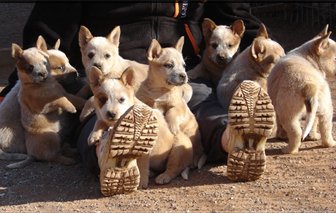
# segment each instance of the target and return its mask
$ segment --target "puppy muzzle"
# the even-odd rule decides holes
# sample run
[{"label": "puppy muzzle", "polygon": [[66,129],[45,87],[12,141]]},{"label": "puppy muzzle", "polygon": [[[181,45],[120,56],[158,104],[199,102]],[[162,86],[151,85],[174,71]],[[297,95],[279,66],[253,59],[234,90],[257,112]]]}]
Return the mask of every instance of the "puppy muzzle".
[{"label": "puppy muzzle", "polygon": [[186,74],[184,73],[177,73],[170,75],[170,76],[167,80],[167,84],[170,85],[175,85],[177,86],[182,85],[186,83],[187,83],[188,79]]}]

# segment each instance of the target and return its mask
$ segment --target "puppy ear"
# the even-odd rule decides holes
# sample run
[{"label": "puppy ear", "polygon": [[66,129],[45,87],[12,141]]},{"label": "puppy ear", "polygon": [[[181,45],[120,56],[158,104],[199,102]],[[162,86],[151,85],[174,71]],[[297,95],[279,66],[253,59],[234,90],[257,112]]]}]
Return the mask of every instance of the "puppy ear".
[{"label": "puppy ear", "polygon": [[269,39],[269,37],[266,27],[263,23],[261,23],[259,29],[257,36],[257,37],[261,36],[259,37],[263,37],[267,39],[268,37]]},{"label": "puppy ear", "polygon": [[231,30],[240,37],[242,37],[245,31],[245,26],[243,21],[239,19],[239,20],[234,21],[234,22],[231,27]]},{"label": "puppy ear", "polygon": [[121,77],[121,82],[122,80],[123,84],[127,86],[128,85],[133,86],[134,84],[134,70],[130,65],[123,73]]},{"label": "puppy ear", "polygon": [[323,30],[317,35],[320,36],[324,36],[328,34],[328,25],[329,27],[328,23]]},{"label": "puppy ear", "polygon": [[82,26],[80,27],[79,36],[79,45],[82,49],[93,37],[93,36],[89,30],[89,29],[84,26]]},{"label": "puppy ear", "polygon": [[103,72],[98,68],[94,66],[93,66],[90,71],[89,74],[89,84],[92,91],[97,87],[100,86],[103,78]]},{"label": "puppy ear", "polygon": [[153,61],[152,60],[159,57],[162,51],[161,45],[159,43],[156,39],[152,39],[152,41],[149,48],[147,52],[147,57],[149,61]]},{"label": "puppy ear", "polygon": [[253,58],[257,61],[261,61],[263,59],[265,52],[265,47],[262,43],[255,39],[252,43],[251,48],[251,54]]},{"label": "puppy ear", "polygon": [[112,31],[106,38],[110,41],[115,45],[118,47],[119,47],[120,39],[121,29],[120,31],[120,26],[116,26]]},{"label": "puppy ear", "polygon": [[22,48],[18,45],[14,43],[12,43],[11,52],[12,58],[16,59],[16,60],[21,58],[23,53],[23,52]]},{"label": "puppy ear", "polygon": [[48,50],[47,45],[45,40],[40,34],[40,37],[39,35],[36,43],[36,46],[38,49],[44,51],[42,52],[47,52],[47,48]]},{"label": "puppy ear", "polygon": [[327,48],[328,48],[330,44],[329,42],[329,38],[331,34],[331,30],[329,33],[316,40],[314,46],[315,51],[317,55],[322,55]]},{"label": "puppy ear", "polygon": [[208,18],[204,18],[203,22],[202,23],[202,29],[203,35],[206,41],[209,41],[207,40],[211,38],[210,37],[213,31],[217,26],[212,20]]},{"label": "puppy ear", "polygon": [[54,49],[58,50],[60,46],[60,39],[57,39],[57,40],[54,46]]},{"label": "puppy ear", "polygon": [[184,43],[184,36],[181,36],[175,45],[175,49],[177,49],[181,54],[182,52],[182,51]]}]

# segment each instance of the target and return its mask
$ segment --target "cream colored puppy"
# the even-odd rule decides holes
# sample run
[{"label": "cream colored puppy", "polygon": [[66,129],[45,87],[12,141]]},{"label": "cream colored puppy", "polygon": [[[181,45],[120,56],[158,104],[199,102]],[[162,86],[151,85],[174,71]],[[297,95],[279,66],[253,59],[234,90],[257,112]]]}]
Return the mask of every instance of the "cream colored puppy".
[{"label": "cream colored puppy", "polygon": [[[269,94],[274,105],[277,117],[277,135],[283,136],[283,130],[287,135],[289,140],[288,145],[282,151],[285,153],[298,153],[302,141],[310,132],[316,118],[318,122],[321,136],[322,146],[327,147],[335,146],[336,144],[332,136],[332,127],[333,109],[330,89],[326,79],[327,76],[334,76],[336,72],[336,43],[330,37],[331,32],[328,32],[328,25],[324,30],[312,39],[291,51],[283,58],[279,62],[274,68],[268,80],[268,84]],[[299,121],[305,116],[306,118],[306,124],[303,131]]]},{"label": "cream colored puppy", "polygon": [[148,51],[149,69],[148,76],[139,89],[136,95],[141,101],[155,109],[159,109],[165,117],[170,130],[175,136],[185,134],[186,137],[178,138],[175,139],[180,142],[180,147],[176,147],[173,149],[181,149],[184,147],[186,154],[180,157],[175,166],[180,167],[179,163],[190,161],[188,151],[189,147],[192,147],[193,153],[193,164],[189,165],[201,167],[203,163],[201,159],[203,152],[200,135],[197,122],[195,117],[188,107],[183,97],[183,87],[180,87],[187,83],[188,79],[185,69],[185,63],[183,59],[182,52],[184,41],[184,37],[181,37],[176,43],[175,47],[162,48],[157,40],[153,39]]},{"label": "cream colored puppy", "polygon": [[267,92],[267,78],[275,64],[279,61],[279,59],[285,55],[284,50],[281,45],[274,41],[269,38],[265,25],[261,23],[257,37],[253,41],[251,45],[238,55],[227,67],[223,73],[220,81],[217,87],[217,92],[218,100],[225,110],[227,110],[231,100],[233,94],[238,85],[245,80],[250,80],[259,83],[262,88]]},{"label": "cream colored puppy", "polygon": [[189,78],[194,79],[200,77],[209,78],[216,86],[220,78],[222,73],[225,68],[234,57],[238,51],[241,40],[245,31],[245,27],[242,20],[237,20],[233,22],[231,26],[220,25],[216,25],[211,19],[205,18],[202,24],[202,28],[204,39],[206,44],[201,63],[191,70],[188,71]]}]

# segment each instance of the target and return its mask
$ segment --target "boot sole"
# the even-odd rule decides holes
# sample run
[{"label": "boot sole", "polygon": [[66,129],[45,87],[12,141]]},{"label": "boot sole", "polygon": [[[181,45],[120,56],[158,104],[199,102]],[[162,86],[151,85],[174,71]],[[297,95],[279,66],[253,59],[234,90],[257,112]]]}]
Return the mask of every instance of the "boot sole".
[{"label": "boot sole", "polygon": [[153,147],[157,138],[158,127],[157,118],[152,113],[152,109],[145,105],[136,105],[125,114],[114,127],[114,130],[107,135],[107,140],[100,164],[101,171],[100,175],[101,191],[103,195],[108,196],[119,194],[128,193],[137,190],[140,180],[140,173],[136,161],[137,158],[149,154]]},{"label": "boot sole", "polygon": [[228,116],[229,124],[233,130],[235,135],[240,137],[243,141],[241,144],[234,144],[234,149],[228,154],[227,171],[227,175],[229,179],[236,181],[250,181],[259,179],[264,172],[266,167],[266,163],[265,146],[260,143],[266,143],[267,137],[271,136],[275,121],[275,117],[274,108],[268,95],[256,82],[250,81],[244,81],[239,86],[232,98],[229,108]]}]

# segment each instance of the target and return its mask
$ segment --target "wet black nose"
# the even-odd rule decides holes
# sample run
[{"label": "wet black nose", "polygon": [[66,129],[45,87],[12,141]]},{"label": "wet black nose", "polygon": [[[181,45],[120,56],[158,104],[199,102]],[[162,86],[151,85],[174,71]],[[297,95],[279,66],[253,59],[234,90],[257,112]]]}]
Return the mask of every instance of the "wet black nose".
[{"label": "wet black nose", "polygon": [[108,111],[106,114],[108,119],[110,120],[114,120],[116,116],[117,115],[113,112]]},{"label": "wet black nose", "polygon": [[102,65],[97,63],[92,64],[97,67],[97,68],[101,70],[102,69]]},{"label": "wet black nose", "polygon": [[227,58],[221,55],[217,55],[217,57],[216,58],[219,63],[228,63],[231,59],[231,57]]},{"label": "wet black nose", "polygon": [[40,72],[36,74],[38,75],[38,77],[46,78],[47,77],[47,73],[45,72]]}]

